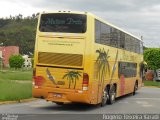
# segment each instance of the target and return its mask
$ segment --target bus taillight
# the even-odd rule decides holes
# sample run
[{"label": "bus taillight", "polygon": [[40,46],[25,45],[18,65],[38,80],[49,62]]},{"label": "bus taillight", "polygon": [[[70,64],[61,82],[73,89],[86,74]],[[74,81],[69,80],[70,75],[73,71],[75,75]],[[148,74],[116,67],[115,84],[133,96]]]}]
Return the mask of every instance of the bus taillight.
[{"label": "bus taillight", "polygon": [[35,76],[33,77],[34,81],[34,85],[37,86],[35,87],[42,86],[45,80],[43,76]]},{"label": "bus taillight", "polygon": [[83,76],[83,84],[82,89],[84,90],[88,90],[89,79],[89,75],[86,73],[84,73]]}]

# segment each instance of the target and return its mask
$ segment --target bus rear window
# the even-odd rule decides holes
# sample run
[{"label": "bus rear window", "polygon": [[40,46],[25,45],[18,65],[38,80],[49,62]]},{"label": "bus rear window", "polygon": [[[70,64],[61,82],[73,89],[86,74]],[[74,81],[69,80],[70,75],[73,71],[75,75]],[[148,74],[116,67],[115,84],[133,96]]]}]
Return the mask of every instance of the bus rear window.
[{"label": "bus rear window", "polygon": [[41,32],[54,32],[71,33],[85,33],[86,31],[86,15],[78,14],[73,14],[57,13],[59,14],[55,13],[57,14],[43,14],[41,15],[40,24],[39,28]]}]

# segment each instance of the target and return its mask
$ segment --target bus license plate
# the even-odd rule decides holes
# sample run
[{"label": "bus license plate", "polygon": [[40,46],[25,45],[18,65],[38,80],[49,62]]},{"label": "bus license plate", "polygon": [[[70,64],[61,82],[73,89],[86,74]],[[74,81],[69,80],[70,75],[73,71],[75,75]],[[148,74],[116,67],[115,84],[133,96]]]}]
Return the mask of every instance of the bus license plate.
[{"label": "bus license plate", "polygon": [[61,94],[57,93],[56,94],[55,92],[54,97],[61,98],[63,96]]}]

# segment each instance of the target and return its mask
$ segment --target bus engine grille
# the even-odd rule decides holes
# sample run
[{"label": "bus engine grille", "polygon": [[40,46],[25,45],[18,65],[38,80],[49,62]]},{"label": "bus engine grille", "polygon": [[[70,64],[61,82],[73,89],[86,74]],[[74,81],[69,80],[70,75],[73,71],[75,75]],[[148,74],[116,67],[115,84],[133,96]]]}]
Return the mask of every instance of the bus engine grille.
[{"label": "bus engine grille", "polygon": [[55,53],[43,52],[39,52],[38,55],[38,63],[45,64],[59,65],[70,66],[80,66],[78,67],[82,66],[83,56],[79,54],[73,54]]}]

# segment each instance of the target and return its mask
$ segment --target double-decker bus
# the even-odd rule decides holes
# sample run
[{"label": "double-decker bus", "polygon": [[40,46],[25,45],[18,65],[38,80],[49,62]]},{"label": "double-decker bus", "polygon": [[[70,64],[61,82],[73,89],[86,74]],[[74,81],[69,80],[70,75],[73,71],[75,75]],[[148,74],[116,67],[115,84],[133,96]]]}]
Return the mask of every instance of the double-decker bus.
[{"label": "double-decker bus", "polygon": [[133,35],[88,12],[81,12],[61,11],[56,12],[41,13],[39,16],[37,31],[36,35],[34,63],[33,78],[33,97],[40,98],[60,104],[72,102],[81,103],[96,104],[100,104],[103,106],[107,103],[111,104],[115,102],[115,98],[131,93],[135,94],[136,91],[141,87],[142,81],[141,64],[143,61],[143,43],[140,39]]}]

